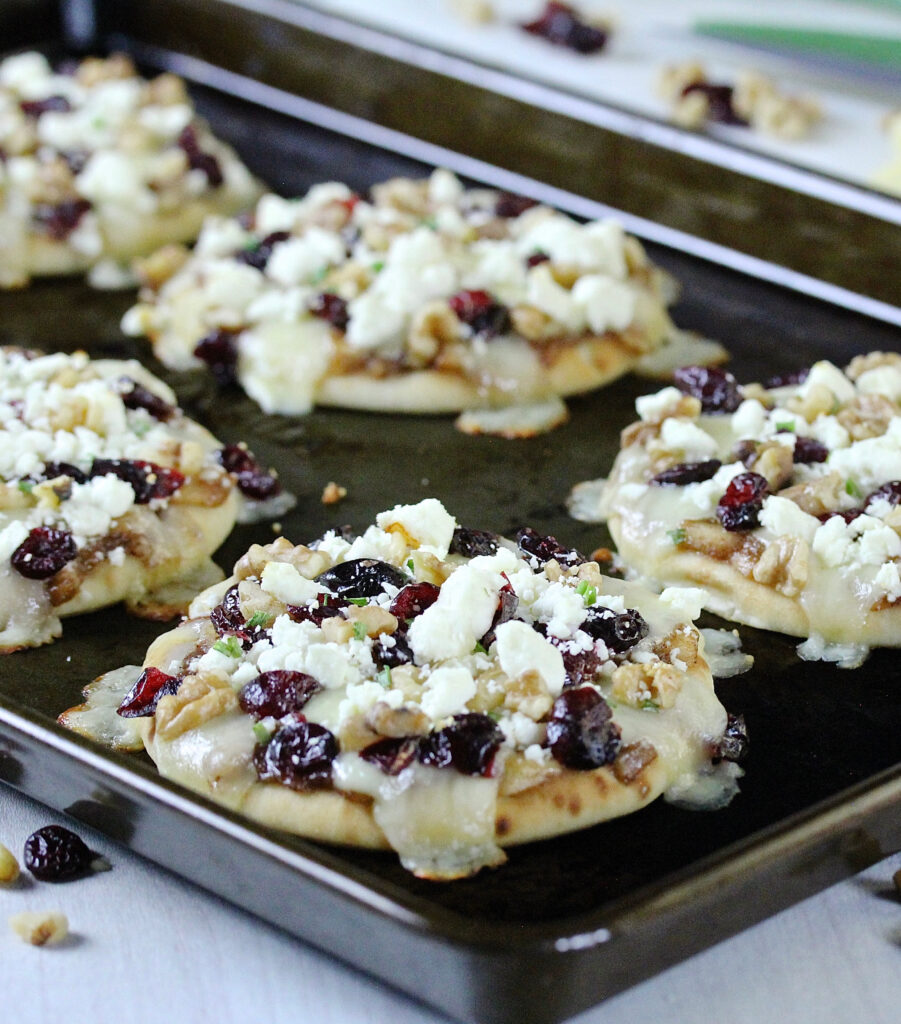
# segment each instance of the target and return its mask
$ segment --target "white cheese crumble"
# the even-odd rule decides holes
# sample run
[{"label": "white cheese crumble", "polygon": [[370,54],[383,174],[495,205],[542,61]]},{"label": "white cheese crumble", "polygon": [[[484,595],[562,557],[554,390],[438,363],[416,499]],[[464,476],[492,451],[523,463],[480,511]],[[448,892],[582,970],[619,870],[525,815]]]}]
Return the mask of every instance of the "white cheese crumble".
[{"label": "white cheese crumble", "polygon": [[540,676],[552,696],[557,696],[562,691],[565,678],[565,670],[562,656],[559,650],[545,641],[537,632],[524,622],[514,620],[498,625],[496,633],[497,656],[502,670],[512,680],[528,672],[535,672]]}]

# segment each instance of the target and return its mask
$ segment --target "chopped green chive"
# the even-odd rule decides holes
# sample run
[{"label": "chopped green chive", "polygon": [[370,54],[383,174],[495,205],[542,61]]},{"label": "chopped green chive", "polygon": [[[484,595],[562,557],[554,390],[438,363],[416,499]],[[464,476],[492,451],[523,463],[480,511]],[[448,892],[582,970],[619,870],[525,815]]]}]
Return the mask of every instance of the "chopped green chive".
[{"label": "chopped green chive", "polygon": [[421,224],[433,230],[437,230],[437,220],[433,217],[426,217],[421,220]]},{"label": "chopped green chive", "polygon": [[378,273],[385,267],[384,261],[376,261],[370,266],[374,273]]},{"label": "chopped green chive", "polygon": [[365,607],[368,603],[368,599],[364,597],[357,598],[348,598],[349,602],[359,607]]},{"label": "chopped green chive", "polygon": [[502,712],[498,709],[494,709],[487,712],[487,716],[496,723],[500,720],[502,716]]},{"label": "chopped green chive", "polygon": [[30,494],[35,486],[34,482],[25,480],[20,480],[17,486],[20,491],[26,494]]},{"label": "chopped green chive", "polygon": [[220,653],[233,658],[240,658],[243,652],[241,644],[236,636],[228,636],[227,638],[218,640],[213,646],[213,649]]},{"label": "chopped green chive", "polygon": [[364,623],[357,621],[353,625],[354,638],[361,641],[364,640],[367,635],[367,631]]},{"label": "chopped green chive", "polygon": [[646,699],[641,702],[640,707],[643,710],[653,711],[655,712],[660,710],[659,704],[655,701],[651,699]]},{"label": "chopped green chive", "polygon": [[579,594],[583,597],[584,605],[589,607],[595,604],[597,599],[597,589],[586,580],[582,580],[576,588]]},{"label": "chopped green chive", "polygon": [[258,743],[265,744],[270,740],[271,734],[265,725],[261,722],[254,722],[252,728],[255,737]]},{"label": "chopped green chive", "polygon": [[791,421],[780,421],[775,424],[777,431],[795,432],[795,421]]},{"label": "chopped green chive", "polygon": [[251,629],[266,627],[274,620],[272,615],[262,611],[255,612],[247,623],[247,627]]},{"label": "chopped green chive", "polygon": [[381,670],[378,675],[377,680],[386,690],[392,686],[391,670],[390,667],[386,665]]},{"label": "chopped green chive", "polygon": [[325,278],[329,271],[328,265],[322,265],[310,278],[310,284],[320,284]]},{"label": "chopped green chive", "polygon": [[412,557],[407,560],[406,565],[408,569],[409,569],[411,573],[415,571],[415,567],[414,562]]},{"label": "chopped green chive", "polygon": [[476,642],[472,653],[488,654],[487,650],[480,642]]},{"label": "chopped green chive", "polygon": [[686,532],[682,527],[666,532],[674,545],[679,545],[685,542],[686,536]]},{"label": "chopped green chive", "polygon": [[848,495],[857,499],[864,497],[863,492],[853,479],[849,478],[845,484],[845,490]]}]

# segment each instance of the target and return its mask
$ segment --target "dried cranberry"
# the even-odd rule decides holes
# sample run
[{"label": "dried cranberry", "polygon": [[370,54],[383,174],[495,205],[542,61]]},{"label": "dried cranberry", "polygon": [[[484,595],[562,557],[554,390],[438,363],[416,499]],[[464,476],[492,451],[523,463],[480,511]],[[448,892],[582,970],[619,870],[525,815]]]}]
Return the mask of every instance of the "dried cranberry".
[{"label": "dried cranberry", "polygon": [[249,626],[241,608],[239,586],[235,584],[227,590],[221,603],[211,610],[210,619],[219,636],[234,636],[241,641],[242,647],[246,650],[263,637],[268,636],[268,632],[263,625]]},{"label": "dried cranberry", "polygon": [[128,484],[135,490],[135,504],[146,504],[155,499],[162,499],[170,497],[183,486],[185,479],[184,475],[176,470],[160,466],[152,462],[141,460],[94,459],[89,476],[93,478],[112,474]]},{"label": "dried cranberry", "polygon": [[517,531],[515,539],[521,551],[527,556],[536,558],[542,565],[554,558],[560,565],[569,567],[582,564],[588,560],[576,550],[567,548],[560,544],[555,537],[549,535],[543,536],[530,527],[522,527]]},{"label": "dried cranberry", "polygon": [[812,438],[804,436],[797,436],[793,456],[793,462],[802,464],[821,463],[827,461],[829,454],[829,450],[824,444]]},{"label": "dried cranberry", "polygon": [[566,767],[579,770],[590,770],[610,763],[615,759],[621,744],[620,729],[612,720],[612,712],[603,697],[593,687],[584,686],[565,689],[554,702],[547,728],[547,744],[554,758]]},{"label": "dried cranberry", "polygon": [[36,204],[33,213],[33,219],[37,228],[41,230],[52,239],[58,241],[65,240],[77,227],[83,217],[91,208],[91,203],[83,198],[65,200],[59,204],[42,203]]},{"label": "dried cranberry", "polygon": [[235,474],[237,487],[249,499],[261,501],[275,496],[281,492],[281,484],[274,472],[264,470],[244,444],[234,444],[223,447],[218,453],[218,460],[225,470]]},{"label": "dried cranberry", "polygon": [[809,368],[805,367],[800,369],[779,375],[775,375],[766,381],[763,386],[766,390],[790,386],[795,386],[804,382],[807,378],[809,374]]},{"label": "dried cranberry", "polygon": [[691,463],[683,463],[669,468],[659,473],[650,480],[650,484],[662,486],[683,486],[711,479],[721,467],[721,460],[712,459],[706,461]]},{"label": "dried cranberry", "polygon": [[321,625],[324,619],[338,616],[341,609],[347,606],[347,602],[340,598],[321,593],[317,597],[318,602],[315,606],[304,605],[300,606],[288,605],[286,609],[287,613],[292,620],[299,622],[310,621],[317,625]]},{"label": "dried cranberry", "polygon": [[374,559],[363,558],[340,563],[320,574],[315,580],[340,597],[350,598],[375,597],[384,592],[386,586],[391,586],[401,589],[409,582],[409,578],[400,570],[386,562]]},{"label": "dried cranberry", "polygon": [[702,93],[708,100],[708,116],[713,121],[725,124],[739,126],[747,126],[749,122],[737,113],[733,105],[734,90],[732,86],[721,84],[714,84],[703,82],[693,82],[682,89],[682,97],[694,93]]},{"label": "dried cranberry", "polygon": [[574,652],[562,647],[561,652],[566,675],[565,682],[565,687],[579,686],[585,683],[592,682],[596,676],[602,661],[593,646],[587,650]]},{"label": "dried cranberry", "polygon": [[390,613],[403,621],[414,618],[436,601],[440,593],[440,588],[433,584],[425,582],[410,584],[401,589],[392,602],[389,608]]},{"label": "dried cranberry", "polygon": [[901,481],[889,481],[870,493],[865,500],[864,509],[868,508],[873,502],[883,500],[888,502],[891,506],[895,507],[901,504]]},{"label": "dried cranberry", "polygon": [[393,668],[405,664],[411,664],[414,660],[414,655],[403,629],[398,629],[392,635],[383,634],[377,637],[371,649],[371,655],[376,665],[380,668]]},{"label": "dried cranberry", "polygon": [[80,174],[86,165],[92,153],[86,149],[72,149],[59,152],[60,156],[65,162],[69,170],[73,176]]},{"label": "dried cranberry", "polygon": [[716,367],[694,366],[687,366],[676,369],[673,376],[674,382],[681,391],[699,399],[701,403],[702,411],[706,413],[730,413],[735,411],[743,400],[735,378],[728,372]]},{"label": "dried cranberry", "polygon": [[238,693],[238,702],[243,711],[258,719],[269,717],[281,718],[286,715],[298,712],[304,707],[311,697],[322,689],[321,684],[313,677],[303,672],[288,670],[274,670],[261,674],[246,684]]},{"label": "dried cranberry", "polygon": [[530,269],[543,263],[550,261],[550,257],[545,253],[537,250],[526,258],[526,266]]},{"label": "dried cranberry", "polygon": [[155,419],[166,422],[172,418],[176,411],[175,407],[137,382],[127,377],[121,380],[119,386],[119,393],[125,407],[131,410],[144,409]]},{"label": "dried cranberry", "polygon": [[451,309],[460,321],[468,325],[474,334],[492,337],[505,333],[510,329],[510,321],[509,308],[495,301],[489,292],[481,290],[464,290],[453,295],[448,301]]},{"label": "dried cranberry", "polygon": [[726,728],[720,740],[716,745],[713,755],[714,763],[724,760],[736,762],[741,762],[747,755],[749,747],[748,731],[743,715],[734,715],[729,712]]},{"label": "dried cranberry", "polygon": [[419,740],[409,737],[394,738],[390,736],[375,741],[364,748],[359,752],[359,756],[364,760],[375,765],[384,773],[391,776],[397,775],[411,764],[416,761],[419,750]]},{"label": "dried cranberry", "polygon": [[340,750],[334,735],[326,728],[315,723],[301,721],[282,726],[266,744],[258,745],[254,752],[254,764],[260,779],[277,781],[295,790],[304,790],[327,787],[331,782],[332,763]]},{"label": "dried cranberry", "polygon": [[630,649],[648,634],[649,626],[637,609],[627,609],[620,614],[607,607],[594,606],[589,608],[580,628],[594,639],[603,641],[609,650],[615,653],[624,653]]},{"label": "dried cranberry", "polygon": [[64,882],[78,879],[90,873],[92,865],[98,858],[98,854],[90,850],[79,836],[67,828],[57,825],[48,825],[32,833],[26,840],[24,846],[24,864],[34,877],[45,882]]},{"label": "dried cranberry", "polygon": [[864,510],[860,508],[853,508],[853,509],[841,511],[835,510],[827,511],[816,516],[816,517],[822,524],[833,518],[838,517],[842,518],[845,523],[850,523],[860,516],[864,514]]},{"label": "dried cranberry", "polygon": [[321,293],[313,301],[310,306],[311,314],[327,321],[339,331],[345,331],[349,322],[349,315],[346,301],[336,294],[330,293]]},{"label": "dried cranberry", "polygon": [[117,714],[126,718],[151,716],[156,710],[159,701],[163,696],[175,694],[182,680],[178,677],[171,676],[154,667],[149,667],[142,672],[117,709]]},{"label": "dried cranberry", "polygon": [[537,200],[519,194],[502,191],[498,194],[495,205],[495,215],[501,218],[510,219],[518,217],[527,210],[538,205]]},{"label": "dried cranberry", "polygon": [[442,729],[431,733],[420,741],[419,759],[424,764],[436,767],[452,767],[463,775],[490,775],[494,757],[503,740],[503,734],[497,725],[486,715],[478,713],[466,713],[454,716],[451,724]]},{"label": "dried cranberry", "polygon": [[13,567],[19,574],[27,578],[37,580],[46,580],[55,575],[77,555],[77,547],[72,534],[67,531],[44,527],[34,527],[12,554],[10,560]]},{"label": "dried cranberry", "polygon": [[193,170],[201,170],[206,176],[210,187],[215,188],[221,186],[224,182],[224,178],[219,161],[215,156],[201,149],[194,124],[188,124],[179,135],[177,142],[178,146],[185,152],[189,166]]},{"label": "dried cranberry", "polygon": [[539,36],[556,45],[561,45],[580,53],[589,54],[601,50],[607,42],[607,33],[602,29],[580,21],[574,9],[568,5],[554,0],[549,0],[540,16],[535,21],[521,25],[523,29],[531,34]]},{"label": "dried cranberry", "polygon": [[518,605],[519,600],[513,588],[505,574],[503,574],[506,581],[499,591],[497,607],[490,628],[480,640],[480,644],[487,650],[496,639],[496,630],[502,624],[514,618]]},{"label": "dried cranberry", "polygon": [[272,233],[240,250],[235,253],[234,257],[237,262],[250,266],[262,272],[268,263],[275,246],[291,237],[288,231],[277,231]]},{"label": "dried cranberry", "polygon": [[70,103],[66,97],[61,95],[53,95],[41,100],[26,100],[20,102],[20,108],[26,117],[37,119],[47,112],[68,112],[72,109]]},{"label": "dried cranberry", "polygon": [[765,477],[753,472],[741,473],[733,478],[719,502],[716,511],[717,517],[727,531],[740,531],[754,529],[759,525],[759,514],[768,491],[768,483]]},{"label": "dried cranberry", "polygon": [[79,468],[71,464],[63,462],[46,462],[41,472],[41,479],[46,480],[53,480],[59,477],[64,476],[68,477],[76,483],[82,484],[88,481],[88,476]]},{"label": "dried cranberry", "polygon": [[209,333],[200,340],[193,351],[193,355],[207,365],[220,385],[225,385],[235,383],[238,358],[237,338],[241,331],[219,328]]},{"label": "dried cranberry", "polygon": [[462,555],[466,557],[473,557],[481,555],[493,555],[498,551],[499,535],[490,532],[472,529],[457,526],[454,530],[449,550],[450,553]]}]

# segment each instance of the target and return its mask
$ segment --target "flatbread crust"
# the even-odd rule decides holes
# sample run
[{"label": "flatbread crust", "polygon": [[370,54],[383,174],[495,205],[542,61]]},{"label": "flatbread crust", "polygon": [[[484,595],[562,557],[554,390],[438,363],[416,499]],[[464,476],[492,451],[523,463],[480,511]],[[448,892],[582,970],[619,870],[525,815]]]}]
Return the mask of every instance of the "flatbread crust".
[{"label": "flatbread crust", "polygon": [[[90,360],[85,353],[45,355],[14,348],[0,349],[0,641],[3,652],[46,643],[61,633],[60,618],[92,611],[124,600],[135,613],[164,620],[184,611],[197,589],[222,577],[209,558],[229,533],[245,499],[238,491],[235,474],[221,464],[222,445],[214,436],[181,412],[170,389],[134,361]],[[188,592],[178,592],[178,583],[187,583]]]},{"label": "flatbread crust", "polygon": [[531,403],[594,389],[625,373],[661,345],[673,329],[665,308],[673,292],[669,279],[649,262],[638,242],[611,221],[581,225],[545,207],[485,189],[466,191],[450,172],[438,170],[426,181],[396,179],[375,187],[366,201],[341,184],[322,184],[297,201],[264,195],[257,206],[254,224],[213,218],[204,228],[193,256],[168,274],[149,275],[139,303],[123,319],[125,333],[150,337],[157,357],[177,370],[208,364],[220,379],[233,377],[266,412],[300,414],[317,404],[406,413],[439,413]]},{"label": "flatbread crust", "polygon": [[[121,705],[162,774],[267,826],[327,842],[397,851],[406,867],[425,878],[458,878],[505,860],[501,848],[559,835],[633,812],[667,792],[701,804],[721,807],[735,792],[733,764],[714,765],[730,720],[715,694],[703,642],[675,592],[664,602],[637,585],[602,576],[599,566],[547,539],[537,556],[526,550],[538,535],[525,535],[519,546],[492,535],[479,535],[476,545],[434,498],[416,505],[395,507],[353,541],[330,533],[311,547],[293,546],[283,538],[266,547],[255,546],[237,563],[233,577],[199,595],[181,626],[157,639],[126,682],[142,678]],[[324,778],[309,784],[299,775],[269,774],[261,766],[300,720],[330,733],[336,745]],[[591,755],[548,737],[548,723],[575,703],[604,708],[590,728],[584,709],[573,713],[592,738]],[[312,693],[277,717],[271,704],[251,704],[260,686],[286,687],[297,672],[315,680]],[[88,704],[64,716],[65,724],[82,732],[92,695],[109,706],[108,685],[87,690]],[[491,734],[476,762],[457,761],[475,729]],[[382,583],[358,597],[359,573],[380,575]],[[432,757],[444,742],[456,750],[449,763]],[[143,688],[149,680],[168,687],[157,697]],[[414,592],[424,604],[418,610],[407,603]],[[615,619],[619,633],[600,637]],[[342,593],[340,580],[357,581]],[[303,752],[290,763],[306,764]]]},{"label": "flatbread crust", "polygon": [[134,258],[148,255],[168,243],[193,241],[207,215],[235,213],[254,202],[262,190],[231,148],[219,141],[196,115],[182,81],[169,73],[149,82],[139,77],[129,59],[119,54],[104,60],[89,58],[57,74],[42,55],[32,52],[9,57],[0,64],[0,144],[5,156],[5,172],[0,179],[0,287],[23,287],[32,278],[93,272],[91,281],[102,287],[119,287],[128,279],[124,272]]},{"label": "flatbread crust", "polygon": [[[732,413],[702,413],[697,399],[671,388],[637,403],[644,420],[623,432],[624,443],[603,492],[600,510],[625,562],[660,585],[689,584],[703,588],[706,608],[734,621],[814,640],[801,653],[828,657],[831,644],[843,662],[852,656],[840,647],[897,646],[901,640],[901,507],[901,357],[894,353],[874,353],[856,358],[844,373],[827,362],[816,363],[804,380],[767,389],[755,384],[742,387]],[[766,489],[754,526],[729,532],[717,519],[717,508],[732,478],[747,471],[764,477]],[[708,479],[680,484],[653,484],[652,478],[680,464],[713,461],[723,463]]]}]

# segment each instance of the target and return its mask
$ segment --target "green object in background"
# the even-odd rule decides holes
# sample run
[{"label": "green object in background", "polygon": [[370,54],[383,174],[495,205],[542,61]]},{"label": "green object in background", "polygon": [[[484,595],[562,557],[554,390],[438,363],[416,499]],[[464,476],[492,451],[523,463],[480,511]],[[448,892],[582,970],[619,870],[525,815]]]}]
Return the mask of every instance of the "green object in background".
[{"label": "green object in background", "polygon": [[[697,33],[725,40],[793,52],[799,55],[832,57],[896,71],[901,75],[901,34],[897,37],[846,33],[806,28],[703,20],[695,23],[694,29]],[[901,2],[891,2],[891,6],[901,11]],[[890,0],[882,0],[882,4],[889,5]]]}]

